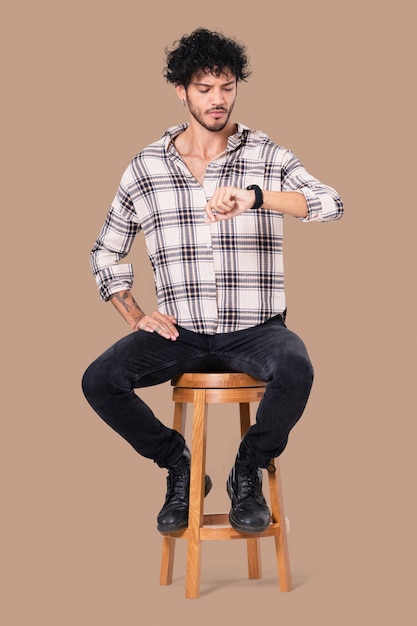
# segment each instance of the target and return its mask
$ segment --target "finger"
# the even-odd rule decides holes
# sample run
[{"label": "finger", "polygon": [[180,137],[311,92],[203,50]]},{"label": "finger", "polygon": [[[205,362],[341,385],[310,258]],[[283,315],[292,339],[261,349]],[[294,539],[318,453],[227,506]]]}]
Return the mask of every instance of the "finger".
[{"label": "finger", "polygon": [[215,222],[216,220],[216,215],[215,204],[214,204],[212,200],[208,201],[205,207],[206,217],[205,222],[208,223]]},{"label": "finger", "polygon": [[226,213],[234,209],[235,205],[234,193],[234,189],[226,187],[218,189],[218,192],[215,196],[213,201],[214,205],[214,209],[219,213]]},{"label": "finger", "polygon": [[154,332],[158,334],[160,336],[166,339],[168,339],[174,341],[179,337],[179,333],[177,329],[175,328],[171,329],[165,328],[160,328],[158,327]]},{"label": "finger", "polygon": [[230,198],[230,192],[225,188],[220,188],[215,191],[213,196],[207,203],[205,207],[206,216],[205,223],[213,223],[220,219],[221,215],[233,210],[235,202]]},{"label": "finger", "polygon": [[157,319],[152,320],[154,321],[151,332],[155,332],[159,335],[165,338],[175,340],[179,336],[179,332],[175,325],[176,322],[175,317],[161,314],[158,314]]}]

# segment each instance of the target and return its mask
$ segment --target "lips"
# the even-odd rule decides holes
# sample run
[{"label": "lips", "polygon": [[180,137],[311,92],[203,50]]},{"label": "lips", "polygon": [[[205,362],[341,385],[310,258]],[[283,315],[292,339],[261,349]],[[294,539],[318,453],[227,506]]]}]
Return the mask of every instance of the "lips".
[{"label": "lips", "polygon": [[222,109],[215,109],[208,112],[210,115],[216,118],[218,118],[225,114],[226,112],[226,110]]}]

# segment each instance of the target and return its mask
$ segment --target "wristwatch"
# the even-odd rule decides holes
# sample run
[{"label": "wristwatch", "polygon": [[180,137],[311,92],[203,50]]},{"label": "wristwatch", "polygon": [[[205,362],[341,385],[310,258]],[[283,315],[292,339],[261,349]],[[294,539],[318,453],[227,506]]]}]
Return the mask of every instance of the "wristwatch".
[{"label": "wristwatch", "polygon": [[253,184],[255,185],[250,185],[245,189],[248,190],[254,190],[255,192],[255,202],[251,209],[257,209],[261,207],[263,203],[263,194],[261,188],[257,185]]}]

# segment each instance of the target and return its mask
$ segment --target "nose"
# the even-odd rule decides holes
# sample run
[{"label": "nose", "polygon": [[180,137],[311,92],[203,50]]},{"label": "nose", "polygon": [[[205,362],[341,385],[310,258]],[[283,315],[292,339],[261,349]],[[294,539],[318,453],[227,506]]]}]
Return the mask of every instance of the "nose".
[{"label": "nose", "polygon": [[212,100],[213,104],[218,106],[224,104],[224,94],[222,90],[220,89],[214,89],[212,93]]}]

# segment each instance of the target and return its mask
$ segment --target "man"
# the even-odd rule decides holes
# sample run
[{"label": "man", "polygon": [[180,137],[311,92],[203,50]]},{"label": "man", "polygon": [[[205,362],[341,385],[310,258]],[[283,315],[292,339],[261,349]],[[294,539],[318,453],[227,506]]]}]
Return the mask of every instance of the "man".
[{"label": "man", "polygon": [[[161,139],[142,150],[127,167],[90,259],[102,299],[111,301],[133,331],[108,349],[87,369],[83,379],[84,394],[95,411],[140,453],[168,471],[166,500],[158,515],[157,526],[162,533],[187,527],[190,453],[182,435],[163,424],[133,390],[167,381],[183,372],[242,371],[268,383],[254,423],[240,443],[235,462],[226,483],[231,502],[230,521],[233,527],[242,532],[260,532],[269,525],[270,513],[262,492],[262,470],[285,449],[290,432],[304,411],[313,380],[313,370],[303,341],[285,326],[286,304],[283,279],[282,224],[285,213],[305,221],[340,219],[344,209],[337,192],[310,175],[291,152],[273,143],[266,135],[231,121],[238,83],[250,75],[245,47],[219,33],[197,28],[190,36],[184,36],[168,54],[164,75],[190,113],[189,122],[168,129]],[[139,232],[143,230],[155,281],[159,310],[144,313],[132,295],[133,272],[130,264],[119,264]],[[212,485],[206,476],[206,494]]]}]

